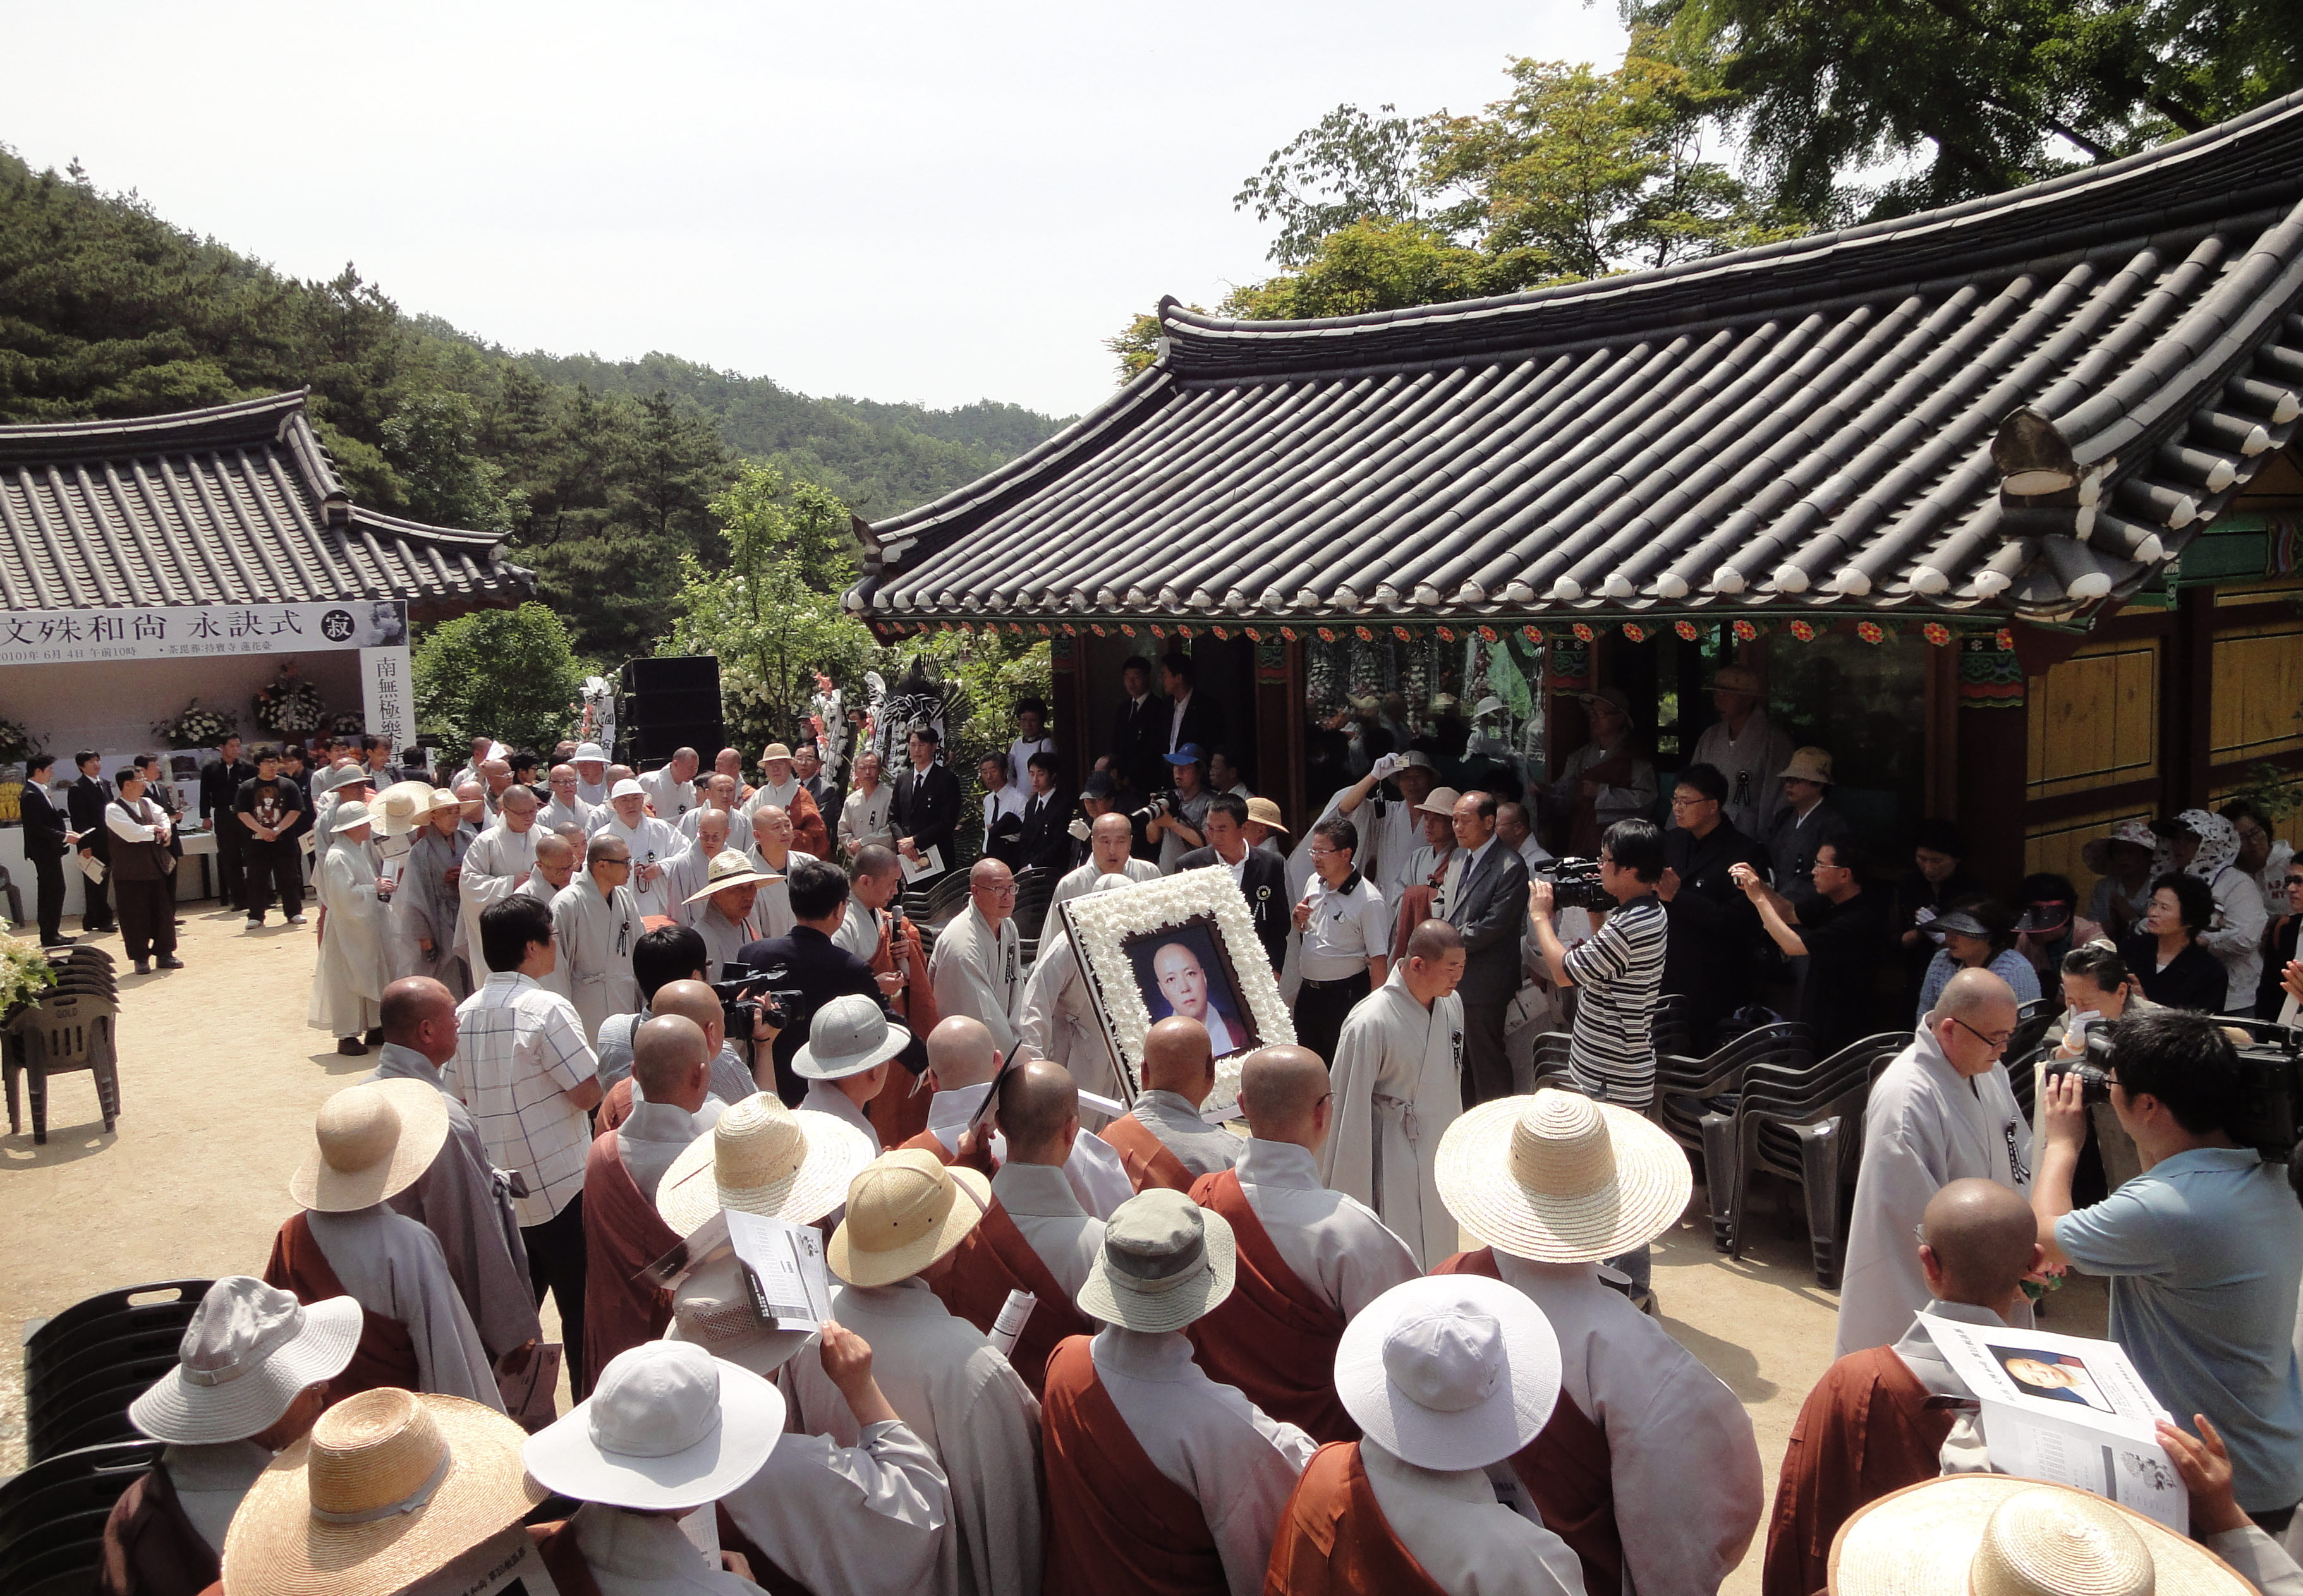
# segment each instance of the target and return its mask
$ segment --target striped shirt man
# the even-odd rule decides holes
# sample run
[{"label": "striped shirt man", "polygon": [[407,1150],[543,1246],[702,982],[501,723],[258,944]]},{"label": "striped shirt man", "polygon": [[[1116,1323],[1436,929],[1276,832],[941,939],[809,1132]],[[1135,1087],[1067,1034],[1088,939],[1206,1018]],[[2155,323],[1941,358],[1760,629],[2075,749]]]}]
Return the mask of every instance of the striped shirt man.
[{"label": "striped shirt man", "polygon": [[589,1116],[565,1096],[595,1079],[598,1064],[572,1003],[518,971],[497,971],[458,1006],[459,1051],[441,1072],[444,1089],[466,1104],[492,1164],[524,1175],[528,1195],[513,1198],[518,1224],[525,1230],[549,1222],[582,1190],[586,1159],[591,1142]]},{"label": "striped shirt man", "polygon": [[1645,1112],[1654,1095],[1655,1062],[1652,1037],[1652,1016],[1666,958],[1667,918],[1660,901],[1651,894],[1629,902],[1607,914],[1594,937],[1568,951],[1565,960],[1578,995],[1569,1054],[1569,1069],[1579,1087],[1594,1097]]}]

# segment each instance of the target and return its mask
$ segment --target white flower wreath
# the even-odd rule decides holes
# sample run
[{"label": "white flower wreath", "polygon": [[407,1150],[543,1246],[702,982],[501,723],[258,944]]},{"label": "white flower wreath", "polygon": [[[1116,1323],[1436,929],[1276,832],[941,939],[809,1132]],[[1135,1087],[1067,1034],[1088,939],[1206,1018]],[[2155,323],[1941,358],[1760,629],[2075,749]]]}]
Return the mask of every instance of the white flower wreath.
[{"label": "white flower wreath", "polygon": [[[1217,864],[1117,890],[1067,899],[1056,911],[1071,935],[1092,1009],[1113,1052],[1124,1096],[1131,1103],[1140,1088],[1143,1044],[1152,1021],[1126,945],[1141,937],[1204,920],[1220,945],[1257,1046],[1295,1042],[1291,1014],[1283,1002],[1247,903],[1228,868]],[[1245,1047],[1219,1061],[1216,1089],[1202,1111],[1211,1113],[1236,1104]]]}]

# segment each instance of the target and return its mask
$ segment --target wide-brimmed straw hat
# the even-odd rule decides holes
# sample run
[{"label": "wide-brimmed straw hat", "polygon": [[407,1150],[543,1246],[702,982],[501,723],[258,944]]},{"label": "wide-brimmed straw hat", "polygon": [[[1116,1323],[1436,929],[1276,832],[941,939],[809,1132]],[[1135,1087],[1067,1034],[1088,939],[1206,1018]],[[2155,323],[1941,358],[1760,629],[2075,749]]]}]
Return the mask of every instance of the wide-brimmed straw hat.
[{"label": "wide-brimmed straw hat", "polygon": [[1442,785],[1433,787],[1423,802],[1416,806],[1417,812],[1452,819],[1455,806],[1462,795],[1455,788]]},{"label": "wide-brimmed straw hat", "polygon": [[905,1052],[913,1036],[906,1027],[891,1022],[877,1000],[853,993],[832,1000],[820,1008],[811,1022],[809,1038],[795,1054],[790,1063],[795,1072],[806,1079],[836,1079],[863,1072]]},{"label": "wide-brimmed straw hat", "polygon": [[947,1167],[934,1154],[924,1149],[902,1149],[882,1155],[855,1177],[848,1189],[845,1214],[826,1251],[831,1268],[841,1280],[857,1286],[880,1286],[907,1279],[957,1247],[982,1220],[991,1200],[989,1180],[964,1165]]},{"label": "wide-brimmed straw hat", "polygon": [[773,743],[766,746],[758,759],[762,765],[779,760],[789,762],[795,757],[788,746],[780,743]]},{"label": "wide-brimmed straw hat", "polygon": [[527,1440],[523,1455],[530,1475],[549,1490],[584,1501],[647,1510],[681,1510],[712,1503],[753,1477],[765,1463],[784,1426],[784,1399],[771,1382],[691,1343],[657,1340],[626,1349],[607,1363],[587,1399]]},{"label": "wide-brimmed straw hat", "polygon": [[528,1479],[520,1454],[526,1433],[502,1413],[467,1399],[380,1387],[354,1395],[324,1413],[309,1432],[276,1457],[251,1486],[231,1523],[222,1561],[223,1585],[229,1596],[392,1596],[522,1518],[546,1493]]},{"label": "wide-brimmed straw hat", "polygon": [[1994,1474],[1972,1474],[1932,1479],[1877,1499],[1847,1520],[1835,1536],[1829,1558],[1827,1590],[1835,1596],[2248,1596],[2256,1588],[2207,1549],[2130,1508],[2069,1487]]},{"label": "wide-brimmed straw hat", "polygon": [[1289,829],[1283,822],[1282,812],[1276,802],[1267,797],[1253,796],[1246,800],[1247,819],[1250,822],[1262,825],[1283,835],[1288,835]]},{"label": "wide-brimmed straw hat", "polygon": [[128,1415],[138,1430],[152,1439],[176,1444],[211,1444],[247,1440],[276,1424],[303,1390],[341,1373],[357,1351],[365,1319],[359,1300],[347,1295],[305,1306],[291,1295],[251,1276],[220,1278],[209,1287],[181,1339],[178,1365],[131,1403]]},{"label": "wide-brimmed straw hat", "polygon": [[1209,1313],[1232,1293],[1236,1275],[1236,1241],[1230,1224],[1219,1214],[1201,1206],[1182,1192],[1153,1187],[1119,1205],[1106,1223],[1101,1249],[1075,1301],[1081,1311],[1092,1318],[1133,1330],[1157,1332],[1180,1330]]},{"label": "wide-brimmed straw hat", "polygon": [[1786,766],[1777,773],[1777,779],[1802,779],[1826,785],[1834,785],[1833,759],[1828,751],[1818,747],[1807,746],[1795,749]]},{"label": "wide-brimmed straw hat", "polygon": [[443,808],[454,808],[460,809],[462,802],[451,790],[443,787],[432,789],[428,801],[428,811],[435,811]]},{"label": "wide-brimmed straw hat", "polygon": [[449,1133],[445,1098],[437,1088],[421,1079],[391,1079],[360,1083],[333,1094],[322,1106],[315,1121],[316,1145],[289,1180],[290,1194],[304,1208],[331,1213],[357,1211],[384,1201],[413,1184],[436,1159]]},{"label": "wide-brimmed straw hat", "polygon": [[1691,1195],[1691,1171],[1685,1155],[1666,1133],[1631,1110],[1552,1088],[1480,1105],[1458,1117],[1443,1136],[1438,1153],[1437,1184],[1442,1204],[1464,1228],[1482,1242],[1521,1257],[1548,1263],[1595,1262],[1623,1254],[1659,1236],[1675,1222]]},{"label": "wide-brimmed straw hat", "polygon": [[1371,1439],[1408,1463],[1441,1472],[1480,1468],[1511,1457],[1530,1442],[1550,1418],[1561,1387],[1561,1356],[1555,1333],[1540,1307],[1514,1288],[1483,1276],[1462,1274],[1410,1280],[1388,1289],[1365,1306],[1346,1327],[1336,1353],[1335,1383],[1346,1409]]},{"label": "wide-brimmed straw hat", "polygon": [[2092,839],[2082,844],[2080,851],[2081,861],[2088,870],[2098,876],[2109,874],[2109,849],[2113,844],[2128,844],[2148,853],[2155,852],[2159,839],[2150,824],[2139,819],[2130,819],[2121,823],[2105,836]]},{"label": "wide-brimmed straw hat", "polygon": [[331,814],[330,834],[340,834],[359,827],[372,824],[368,804],[360,801],[348,801],[338,804]]},{"label": "wide-brimmed straw hat", "polygon": [[409,833],[427,818],[434,801],[434,790],[429,782],[421,780],[402,780],[384,788],[369,805],[378,833],[392,837]]},{"label": "wide-brimmed straw hat", "polygon": [[660,1180],[657,1195],[658,1212],[669,1227],[685,1238],[724,1207],[803,1223],[811,1223],[840,1205],[855,1175],[871,1162],[876,1150],[865,1132],[828,1113],[787,1108],[773,1093],[758,1093],[729,1107],[714,1125],[681,1152]]},{"label": "wide-brimmed straw hat", "polygon": [[731,850],[723,850],[708,861],[706,885],[700,890],[687,896],[684,901],[691,903],[703,901],[721,891],[749,884],[768,885],[785,880],[783,876],[756,869],[743,853]]}]

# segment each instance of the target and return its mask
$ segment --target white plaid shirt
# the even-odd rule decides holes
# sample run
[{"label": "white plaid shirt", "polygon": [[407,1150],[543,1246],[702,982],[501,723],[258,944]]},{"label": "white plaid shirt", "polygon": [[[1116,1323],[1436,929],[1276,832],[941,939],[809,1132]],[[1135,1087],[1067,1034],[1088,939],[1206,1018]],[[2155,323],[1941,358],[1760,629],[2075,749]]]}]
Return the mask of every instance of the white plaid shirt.
[{"label": "white plaid shirt", "polygon": [[493,972],[482,987],[458,1005],[459,1052],[442,1071],[444,1087],[467,1105],[492,1164],[524,1174],[529,1195],[513,1199],[518,1223],[525,1229],[550,1222],[582,1189],[586,1160],[592,1139],[588,1115],[564,1095],[595,1079],[596,1061],[572,1003],[521,973]]}]

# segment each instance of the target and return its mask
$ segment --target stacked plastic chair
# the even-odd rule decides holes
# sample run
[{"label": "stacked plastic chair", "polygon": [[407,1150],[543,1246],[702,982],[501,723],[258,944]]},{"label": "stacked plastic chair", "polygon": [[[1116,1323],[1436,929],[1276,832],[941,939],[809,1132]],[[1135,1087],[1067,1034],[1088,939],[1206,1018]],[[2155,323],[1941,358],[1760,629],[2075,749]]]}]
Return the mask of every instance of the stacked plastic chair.
[{"label": "stacked plastic chair", "polygon": [[0,1589],[13,1596],[83,1596],[92,1588],[100,1560],[104,1527],[121,1496],[162,1454],[161,1443],[142,1440],[83,1448],[41,1461],[0,1484]]},{"label": "stacked plastic chair", "polygon": [[1035,962],[1038,945],[1044,937],[1052,894],[1060,877],[1058,871],[1042,867],[1029,867],[1016,876],[1017,895],[1013,916],[1018,928],[1022,958],[1026,967]]},{"label": "stacked plastic chair", "polygon": [[105,1130],[110,1132],[122,1111],[116,1038],[118,1001],[114,961],[105,950],[84,945],[48,951],[47,957],[56,974],[56,985],[9,1018],[0,1045],[11,1135],[21,1132],[19,1085],[28,1088],[35,1145],[46,1143],[47,1078],[86,1070],[93,1073]]},{"label": "stacked plastic chair", "polygon": [[1835,1288],[1842,1270],[1846,1188],[1852,1187],[1860,1155],[1862,1119],[1872,1082],[1881,1069],[1911,1043],[1909,1032],[1891,1032],[1867,1037],[1816,1063],[1790,1069],[1759,1061],[1746,1065],[1732,1110],[1706,1113],[1701,1121],[1707,1168],[1716,1196],[1720,1183],[1729,1187],[1725,1214],[1730,1255],[1742,1256],[1750,1175],[1759,1170],[1799,1184],[1803,1190],[1815,1278],[1826,1288]]},{"label": "stacked plastic chair", "polygon": [[128,1403],[175,1363],[181,1337],[212,1281],[200,1278],[152,1282],[110,1291],[86,1299],[38,1327],[24,1341],[24,1386],[28,1454],[34,1462],[76,1449],[132,1438],[136,1433],[127,1418]]},{"label": "stacked plastic chair", "polygon": [[1729,1039],[1707,1057],[1696,1060],[1681,1054],[1658,1052],[1655,1119],[1693,1158],[1701,1159],[1715,1247],[1727,1251],[1732,1239],[1732,1201],[1735,1189],[1731,1170],[1720,1171],[1711,1163],[1703,1130],[1706,1118],[1723,1112],[1731,1114],[1747,1068],[1759,1063],[1792,1071],[1813,1066],[1813,1039],[1808,1026],[1786,1021],[1754,1028]]}]

